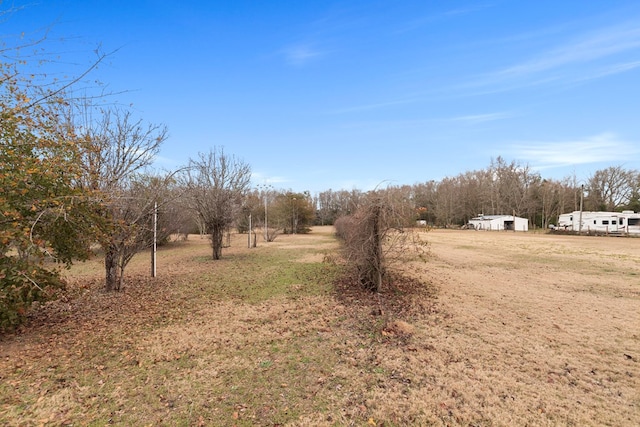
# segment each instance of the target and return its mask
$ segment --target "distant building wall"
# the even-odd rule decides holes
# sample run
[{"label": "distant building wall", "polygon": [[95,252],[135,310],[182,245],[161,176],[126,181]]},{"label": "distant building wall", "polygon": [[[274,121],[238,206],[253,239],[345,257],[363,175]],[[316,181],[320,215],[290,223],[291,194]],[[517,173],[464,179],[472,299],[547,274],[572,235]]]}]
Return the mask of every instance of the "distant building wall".
[{"label": "distant building wall", "polygon": [[528,231],[528,221],[526,218],[516,217],[512,215],[485,215],[473,218],[469,222],[476,230],[499,231]]}]

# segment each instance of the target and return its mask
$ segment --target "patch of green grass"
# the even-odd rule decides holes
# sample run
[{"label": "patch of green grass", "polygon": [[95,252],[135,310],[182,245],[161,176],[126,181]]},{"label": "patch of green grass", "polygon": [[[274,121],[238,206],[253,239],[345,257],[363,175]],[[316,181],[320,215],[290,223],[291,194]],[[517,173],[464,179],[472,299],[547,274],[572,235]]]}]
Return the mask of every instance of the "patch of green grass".
[{"label": "patch of green grass", "polygon": [[[35,336],[32,345],[39,339],[41,348],[51,349],[51,356],[60,359],[48,370],[41,351],[32,350],[22,368],[0,371],[0,425],[36,425],[49,418],[52,425],[74,424],[83,425],[274,425],[294,423],[304,414],[316,413],[332,405],[322,393],[338,357],[330,344],[334,338],[327,330],[320,334],[314,327],[317,309],[311,301],[318,301],[317,296],[331,296],[334,280],[342,267],[332,263],[317,262],[326,246],[292,249],[265,245],[254,250],[224,252],[221,260],[211,261],[208,247],[202,245],[187,254],[180,252],[188,246],[164,249],[160,281],[138,281],[132,268],[126,291],[119,295],[90,290],[92,301],[103,302],[104,311],[96,311],[58,328],[59,337],[53,341]],[[177,345],[169,350],[172,340],[153,341],[169,331],[208,329],[212,325],[222,325],[218,333],[227,338],[199,349],[197,339],[180,338],[196,347]],[[243,323],[235,321],[238,328],[249,324],[254,332],[243,335],[229,327],[224,318],[202,323],[207,307],[221,301],[240,312],[246,308],[252,315]],[[290,324],[284,325],[266,309],[254,309],[261,304],[268,308],[271,302],[286,305],[286,310],[273,310],[279,316],[288,312]],[[309,316],[310,321],[296,324],[297,314]],[[169,265],[173,249],[181,264]],[[141,278],[146,272],[146,258],[141,260]],[[323,323],[333,328],[330,315]],[[101,265],[96,262],[95,268],[100,275]],[[264,339],[274,329],[282,330]],[[135,293],[145,286],[149,291]],[[163,347],[157,350],[149,342]],[[179,273],[168,277],[171,270]]]},{"label": "patch of green grass", "polygon": [[259,363],[260,368],[265,369],[271,367],[273,363],[273,361],[269,360],[264,360]]},{"label": "patch of green grass", "polygon": [[247,256],[231,256],[225,259],[216,261],[208,260],[211,264],[211,272],[202,274],[195,278],[201,291],[208,297],[219,299],[238,299],[250,303],[257,303],[276,297],[289,297],[319,295],[325,294],[331,290],[331,286],[341,269],[338,265],[319,262],[308,263],[295,261],[298,254],[294,251],[281,250],[273,252],[256,251]]}]

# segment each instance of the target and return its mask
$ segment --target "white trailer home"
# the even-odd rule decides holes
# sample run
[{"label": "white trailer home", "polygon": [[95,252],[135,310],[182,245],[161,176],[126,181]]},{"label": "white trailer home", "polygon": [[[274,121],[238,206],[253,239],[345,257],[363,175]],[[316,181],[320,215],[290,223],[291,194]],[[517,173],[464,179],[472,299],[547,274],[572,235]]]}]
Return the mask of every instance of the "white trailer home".
[{"label": "white trailer home", "polygon": [[588,233],[599,233],[620,235],[621,234],[629,234],[640,235],[640,214],[629,210],[620,212],[578,211],[560,215],[556,229],[560,231],[570,231]]},{"label": "white trailer home", "polygon": [[510,215],[481,215],[471,219],[468,224],[471,227],[477,230],[502,231],[502,230],[513,231],[528,231],[528,219]]}]

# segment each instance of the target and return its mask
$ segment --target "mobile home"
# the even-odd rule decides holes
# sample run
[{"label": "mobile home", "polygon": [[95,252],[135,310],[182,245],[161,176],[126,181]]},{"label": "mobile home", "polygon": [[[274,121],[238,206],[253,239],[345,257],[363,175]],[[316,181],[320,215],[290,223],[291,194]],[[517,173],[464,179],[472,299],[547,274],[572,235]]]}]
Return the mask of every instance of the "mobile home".
[{"label": "mobile home", "polygon": [[576,211],[560,215],[556,229],[562,231],[580,231],[586,233],[625,234],[633,234],[640,235],[640,213],[628,210],[620,212]]}]

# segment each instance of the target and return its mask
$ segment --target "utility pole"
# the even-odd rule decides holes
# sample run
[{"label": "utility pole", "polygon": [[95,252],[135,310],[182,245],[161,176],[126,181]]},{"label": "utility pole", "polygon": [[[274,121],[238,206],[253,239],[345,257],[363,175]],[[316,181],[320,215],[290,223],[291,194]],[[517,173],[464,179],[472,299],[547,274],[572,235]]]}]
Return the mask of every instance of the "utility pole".
[{"label": "utility pole", "polygon": [[265,184],[257,186],[263,191],[264,203],[264,208],[265,214],[264,219],[264,229],[263,233],[265,242],[269,242],[268,223],[268,203],[269,189],[272,189],[273,187],[265,182]]},{"label": "utility pole", "polygon": [[252,216],[250,211],[249,215],[249,219],[248,236],[248,248],[251,248],[251,243],[252,225]]},{"label": "utility pole", "polygon": [[156,266],[157,264],[157,214],[158,216],[157,207],[157,202],[154,202],[153,219],[153,241],[151,259],[151,277],[155,279],[157,272]]},{"label": "utility pole", "polygon": [[297,224],[295,224],[295,217],[296,197],[293,197],[292,200],[292,211],[291,230],[291,234],[296,234],[296,233]]},{"label": "utility pole", "polygon": [[579,224],[579,234],[581,234],[582,226],[582,220],[583,202],[584,184],[581,185],[580,204]]}]

